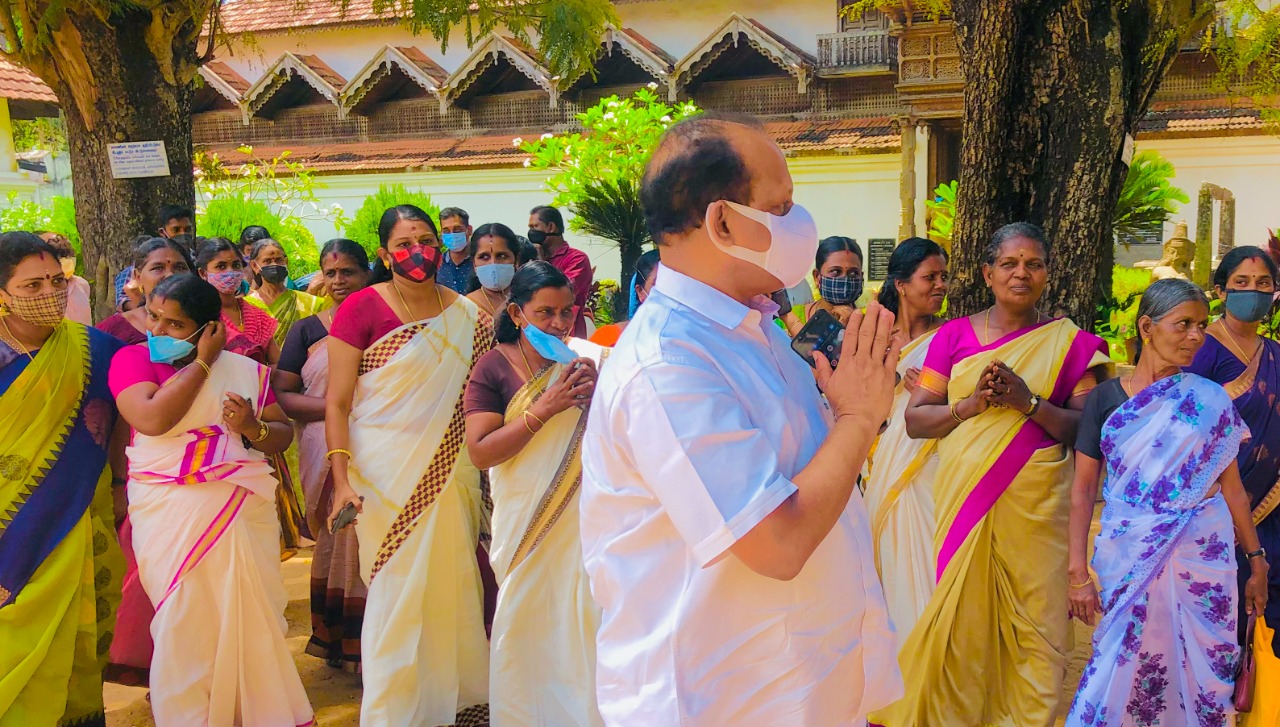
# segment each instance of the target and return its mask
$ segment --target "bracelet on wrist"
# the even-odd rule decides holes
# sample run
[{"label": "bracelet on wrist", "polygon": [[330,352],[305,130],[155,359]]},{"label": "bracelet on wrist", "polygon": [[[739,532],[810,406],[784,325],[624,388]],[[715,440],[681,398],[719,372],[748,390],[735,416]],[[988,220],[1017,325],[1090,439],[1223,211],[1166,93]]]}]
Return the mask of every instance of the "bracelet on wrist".
[{"label": "bracelet on wrist", "polygon": [[958,400],[952,404],[950,408],[951,415],[954,421],[958,424],[965,423],[966,419],[961,417],[958,412],[958,407],[962,402],[964,400]]},{"label": "bracelet on wrist", "polygon": [[250,440],[253,443],[260,443],[266,440],[270,434],[270,429],[266,422],[259,420],[258,423],[258,436]]},{"label": "bracelet on wrist", "polygon": [[1078,584],[1068,582],[1069,587],[1073,590],[1077,590],[1082,589],[1091,585],[1094,583],[1092,575],[1083,582]]},{"label": "bracelet on wrist", "polygon": [[350,459],[352,455],[350,451],[344,448],[335,448],[328,451],[325,456],[326,461],[330,461],[333,456],[337,454],[341,454],[345,455]]}]

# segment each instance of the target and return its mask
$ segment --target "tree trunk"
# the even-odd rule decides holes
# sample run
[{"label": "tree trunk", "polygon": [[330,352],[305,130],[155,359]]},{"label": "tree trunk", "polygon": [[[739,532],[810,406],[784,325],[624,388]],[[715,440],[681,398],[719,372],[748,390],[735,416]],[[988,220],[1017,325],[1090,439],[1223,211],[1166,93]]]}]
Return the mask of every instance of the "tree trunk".
[{"label": "tree trunk", "polygon": [[[148,12],[119,11],[106,22],[92,13],[68,12],[68,21],[79,35],[83,55],[92,70],[97,96],[91,119],[73,100],[72,84],[84,81],[65,74],[53,79],[46,78],[59,97],[65,118],[76,204],[76,222],[83,244],[84,266],[95,287],[95,316],[99,321],[114,309],[114,293],[111,288],[114,275],[132,263],[131,243],[139,234],[155,234],[157,208],[165,204],[193,205],[191,101],[194,87],[190,81],[167,81],[156,56],[148,50],[145,35],[152,18]],[[170,176],[134,179],[113,179],[106,145],[113,143],[164,140]],[[188,60],[194,64],[197,49],[192,41]]]},{"label": "tree trunk", "polygon": [[953,0],[955,23],[966,81],[962,168],[952,249],[953,285],[949,303],[957,315],[969,315],[990,304],[990,293],[980,276],[986,245],[994,229],[1011,222],[1028,221],[1044,227],[1050,242],[1050,282],[1039,309],[1046,314],[1070,316],[1079,326],[1092,330],[1097,305],[1110,284],[1114,250],[1110,223],[1127,168],[1121,158],[1126,134],[1134,134],[1156,88],[1172,62],[1192,13],[1154,16],[1149,8],[1157,3],[1104,0]]},{"label": "tree trunk", "polygon": [[619,282],[619,290],[615,298],[615,319],[619,321],[626,320],[630,317],[629,309],[631,293],[631,283],[635,273],[638,260],[644,252],[643,243],[632,241],[619,241],[619,248],[621,259],[621,269]]}]

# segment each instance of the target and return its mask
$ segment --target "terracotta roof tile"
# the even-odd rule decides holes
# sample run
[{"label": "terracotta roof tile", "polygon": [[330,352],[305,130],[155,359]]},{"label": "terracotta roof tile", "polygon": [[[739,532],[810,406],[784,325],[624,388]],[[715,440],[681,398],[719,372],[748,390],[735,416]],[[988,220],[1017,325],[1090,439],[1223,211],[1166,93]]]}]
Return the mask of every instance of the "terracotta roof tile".
[{"label": "terracotta roof tile", "polygon": [[218,61],[211,61],[202,66],[209,72],[216,76],[220,79],[239,95],[243,96],[246,91],[250,88],[251,84],[232,68],[225,63]]},{"label": "terracotta roof tile", "polygon": [[441,84],[448,78],[449,73],[420,49],[414,46],[403,46],[395,48],[419,68],[425,75]]},{"label": "terracotta roof tile", "polygon": [[296,54],[297,58],[327,83],[335,90],[341,90],[346,84],[346,79],[335,71],[316,55]]},{"label": "terracotta roof tile", "polygon": [[[254,156],[271,158],[288,149],[292,158],[316,172],[365,172],[424,167],[442,168],[459,167],[519,167],[530,155],[514,146],[515,135],[505,134],[462,138],[443,138],[372,142],[353,142],[260,146],[254,147]],[[770,123],[765,127],[784,150],[802,153],[865,151],[889,151],[898,147],[900,137],[887,118],[873,118],[833,121],[807,121]],[[247,161],[247,156],[230,146],[214,146],[209,150],[216,152],[227,165]]]},{"label": "terracotta roof tile", "polygon": [[1139,133],[1145,136],[1184,137],[1205,136],[1239,133],[1262,133],[1268,128],[1259,111],[1250,104],[1232,104],[1231,100],[1218,98],[1186,101],[1167,101],[1154,103],[1139,125]]},{"label": "terracotta roof tile", "polygon": [[53,91],[40,79],[24,67],[0,58],[0,98],[57,103],[57,98]]},{"label": "terracotta roof tile", "polygon": [[811,54],[795,45],[760,22],[752,18],[748,18],[749,22],[760,31],[810,64],[817,63]]},{"label": "terracotta roof tile", "polygon": [[673,67],[678,60],[663,49],[632,28],[623,28],[619,31],[628,36],[637,43],[648,50],[652,53],[666,62],[669,66]]},{"label": "terracotta roof tile", "polygon": [[342,24],[365,24],[395,22],[400,15],[393,8],[381,13],[374,12],[372,0],[349,0],[344,11],[342,3],[331,0],[229,0],[220,7],[222,28],[225,32],[233,34],[274,31]]}]

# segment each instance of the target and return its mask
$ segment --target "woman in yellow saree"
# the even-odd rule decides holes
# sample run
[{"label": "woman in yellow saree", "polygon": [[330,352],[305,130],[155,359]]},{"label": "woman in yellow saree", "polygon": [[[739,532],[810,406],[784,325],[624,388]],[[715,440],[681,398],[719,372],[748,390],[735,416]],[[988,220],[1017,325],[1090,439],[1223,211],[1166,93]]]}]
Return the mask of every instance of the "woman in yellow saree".
[{"label": "woman in yellow saree", "polygon": [[107,388],[108,363],[122,344],[110,335],[64,319],[69,286],[53,249],[29,232],[0,234],[0,298],[6,313],[0,316],[0,726],[105,725],[102,684],[125,563],[115,540],[110,469],[107,465],[108,442],[116,421],[116,409]]},{"label": "woman in yellow saree", "polygon": [[467,446],[477,467],[489,468],[494,501],[492,563],[500,586],[493,628],[490,679],[490,719],[493,727],[552,725],[559,727],[595,727],[603,724],[595,700],[595,638],[600,616],[592,598],[582,560],[578,518],[578,494],[581,478],[580,446],[598,363],[606,350],[583,339],[569,338],[575,318],[573,290],[567,277],[548,262],[534,262],[520,269],[512,282],[510,301],[495,325],[498,346],[480,358],[467,388],[466,411]]},{"label": "woman in yellow saree", "polygon": [[934,336],[944,321],[939,316],[947,291],[946,253],[938,244],[921,238],[902,240],[890,257],[886,280],[877,300],[897,316],[896,334],[909,341],[903,348],[898,365],[899,381],[887,428],[880,435],[871,456],[864,494],[871,522],[877,568],[901,646],[934,591],[934,562],[933,544],[935,525],[932,488],[937,466],[936,439],[911,439],[906,432],[905,413]]},{"label": "woman in yellow saree", "polygon": [[463,396],[474,361],[492,346],[492,323],[473,303],[434,281],[441,255],[436,225],[421,209],[407,205],[386,210],[381,221],[379,259],[372,286],[351,295],[336,312],[329,334],[329,376],[325,422],[334,491],[329,523],[349,504],[361,514],[356,521],[361,575],[369,587],[361,639],[364,690],[360,722],[367,727],[390,725],[476,725],[488,722],[488,645],[484,628],[482,584],[476,552],[485,512],[478,471],[472,464],[464,442]]},{"label": "woman in yellow saree", "polygon": [[945,323],[934,338],[906,415],[907,432],[915,438],[938,438],[939,467],[934,487],[937,590],[904,643],[899,658],[906,683],[905,698],[872,717],[874,723],[891,727],[1037,727],[1054,721],[1067,660],[1066,538],[1071,470],[1070,450],[1085,397],[1109,366],[1106,343],[1064,319],[1049,319],[1035,308],[1047,284],[1048,245],[1040,228],[1019,222],[995,231],[982,272],[996,299],[995,306],[979,314]]},{"label": "woman in yellow saree", "polygon": [[248,303],[268,312],[278,323],[273,335],[276,345],[282,349],[288,333],[296,322],[329,308],[333,301],[288,288],[286,282],[288,275],[288,257],[281,244],[276,240],[268,238],[254,242],[250,252],[249,266],[257,286],[243,299]]}]

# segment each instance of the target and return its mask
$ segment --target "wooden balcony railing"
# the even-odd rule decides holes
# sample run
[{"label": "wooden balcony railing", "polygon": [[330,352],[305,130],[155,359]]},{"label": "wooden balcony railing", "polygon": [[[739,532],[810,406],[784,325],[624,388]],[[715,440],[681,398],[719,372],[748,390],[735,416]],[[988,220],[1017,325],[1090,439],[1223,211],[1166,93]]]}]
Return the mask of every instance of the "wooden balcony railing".
[{"label": "wooden balcony railing", "polygon": [[885,32],[854,31],[818,35],[818,72],[824,75],[835,75],[869,73],[896,73],[898,62],[898,39]]}]

